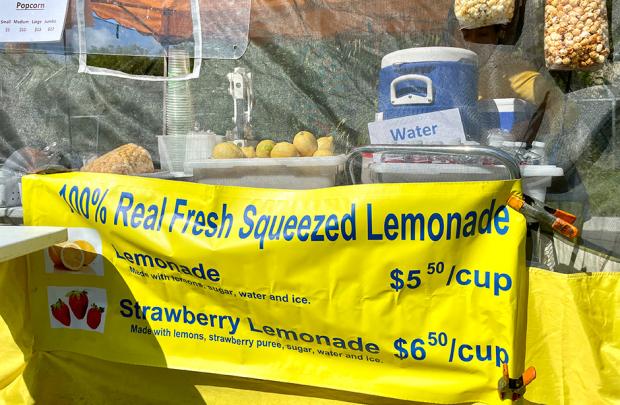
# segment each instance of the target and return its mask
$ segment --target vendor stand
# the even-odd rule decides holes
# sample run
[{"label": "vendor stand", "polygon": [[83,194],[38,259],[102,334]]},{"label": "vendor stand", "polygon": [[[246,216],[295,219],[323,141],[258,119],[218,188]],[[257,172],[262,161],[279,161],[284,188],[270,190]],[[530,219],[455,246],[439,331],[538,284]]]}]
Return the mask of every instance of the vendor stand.
[{"label": "vendor stand", "polygon": [[266,403],[605,403],[620,400],[617,319],[620,303],[617,218],[620,212],[613,192],[618,184],[616,107],[618,66],[611,54],[619,25],[615,8],[600,1],[515,2],[511,0],[416,2],[233,0],[106,1],[78,0],[19,4],[0,21],[0,93],[0,222],[30,227],[0,226],[1,280],[0,319],[0,402],[107,403],[111,402]]}]

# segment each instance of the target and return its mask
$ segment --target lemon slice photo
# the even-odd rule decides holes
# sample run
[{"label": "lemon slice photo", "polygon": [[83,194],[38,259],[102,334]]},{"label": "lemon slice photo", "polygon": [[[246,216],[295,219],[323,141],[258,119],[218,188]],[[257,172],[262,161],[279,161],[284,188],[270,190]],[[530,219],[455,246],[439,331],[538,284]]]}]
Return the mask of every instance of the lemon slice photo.
[{"label": "lemon slice photo", "polygon": [[62,264],[67,270],[78,271],[84,266],[85,260],[85,254],[81,247],[75,243],[69,242],[64,244],[62,248],[60,253],[60,257]]},{"label": "lemon slice photo", "polygon": [[83,266],[87,266],[93,262],[97,258],[97,253],[95,247],[86,240],[76,240],[72,242],[80,247],[83,252],[84,256],[84,262]]},{"label": "lemon slice photo", "polygon": [[55,267],[63,267],[63,265],[60,256],[61,251],[64,244],[65,243],[59,243],[61,244],[56,244],[49,247],[48,250],[48,254]]}]

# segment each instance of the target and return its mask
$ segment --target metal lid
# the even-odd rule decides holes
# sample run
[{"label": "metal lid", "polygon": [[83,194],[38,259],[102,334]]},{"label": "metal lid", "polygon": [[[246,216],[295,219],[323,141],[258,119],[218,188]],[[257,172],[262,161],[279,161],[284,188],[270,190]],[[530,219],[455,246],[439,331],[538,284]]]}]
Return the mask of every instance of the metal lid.
[{"label": "metal lid", "polygon": [[419,48],[412,48],[396,51],[386,55],[383,57],[381,66],[382,68],[396,64],[408,63],[431,62],[457,62],[461,61],[478,65],[478,54],[466,49],[451,47],[421,47]]}]

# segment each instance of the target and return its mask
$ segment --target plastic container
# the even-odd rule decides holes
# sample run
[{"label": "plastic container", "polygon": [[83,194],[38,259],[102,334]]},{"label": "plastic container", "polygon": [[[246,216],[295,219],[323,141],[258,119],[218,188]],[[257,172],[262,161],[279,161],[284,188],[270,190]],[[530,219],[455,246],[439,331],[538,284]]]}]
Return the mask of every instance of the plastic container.
[{"label": "plastic container", "polygon": [[525,160],[526,164],[539,165],[544,165],[547,161],[545,151],[545,143],[536,141],[534,141],[530,150],[527,151],[525,155]]},{"label": "plastic container", "polygon": [[[165,95],[166,113],[166,134],[174,136],[179,135],[186,135],[191,131],[194,120],[193,108],[189,81],[185,80],[179,81],[170,81],[166,82],[167,90]],[[189,54],[185,48],[172,46],[169,48],[168,69],[168,77],[180,77],[188,75],[190,71],[190,61]]]},{"label": "plastic container", "polygon": [[546,0],[545,9],[544,42],[544,55],[547,68],[557,70],[592,70],[602,66],[610,52],[606,3],[605,0]]},{"label": "plastic container", "polygon": [[371,182],[370,173],[370,165],[372,164],[373,160],[373,153],[363,153],[362,155],[361,172],[361,182],[365,184]]},{"label": "plastic container", "polygon": [[161,136],[157,136],[161,168],[162,171],[177,172],[183,172],[184,168],[186,151],[187,137],[186,135],[165,135]]},{"label": "plastic container", "polygon": [[465,49],[447,47],[407,48],[383,56],[379,77],[378,92],[378,109],[384,120],[450,109],[459,108],[466,133],[472,135],[478,134],[478,111],[477,107],[478,87],[478,57],[476,53]]},{"label": "plastic container", "polygon": [[221,135],[217,135],[212,132],[208,131],[203,133],[191,133],[187,138],[185,156],[186,162],[199,162],[211,158],[213,149],[218,144],[224,142],[225,137]]},{"label": "plastic container", "polygon": [[0,207],[13,207],[21,205],[21,195],[20,191],[21,179],[19,176],[15,176],[3,171],[0,171]]},{"label": "plastic container", "polygon": [[180,173],[184,172],[184,165],[188,162],[198,162],[206,160],[210,158],[215,145],[224,141],[224,137],[210,132],[203,133],[193,133],[186,135],[170,135],[158,136],[158,146],[162,171],[166,171],[172,173]]},{"label": "plastic container", "polygon": [[489,180],[505,179],[509,179],[509,172],[505,167],[496,165],[458,164],[418,163],[373,163],[370,167],[372,183],[406,183],[439,182],[459,182]]},{"label": "plastic container", "polygon": [[[456,182],[509,179],[509,174],[505,167],[497,165],[438,164],[432,163],[421,164],[417,163],[374,163],[370,165],[371,183],[400,183],[423,182]],[[563,170],[557,166],[539,165],[521,165],[522,187],[524,193],[540,201],[545,201],[547,187],[551,185],[552,177],[563,176]]]},{"label": "plastic container", "polygon": [[508,133],[517,132],[516,137],[520,139],[520,134],[526,130],[534,110],[534,106],[530,103],[524,100],[513,98],[506,98],[502,99],[491,99],[479,100],[478,105],[480,115],[482,131],[488,133],[495,129],[499,129]]},{"label": "plastic container", "polygon": [[507,24],[512,20],[515,8],[515,4],[514,0],[455,0],[454,7],[455,14],[461,28],[466,29],[470,29],[499,24]]},{"label": "plastic container", "polygon": [[563,169],[555,166],[547,165],[521,165],[522,185],[523,193],[528,195],[533,198],[543,202],[545,201],[547,188],[551,185],[552,177],[556,177],[563,176]]},{"label": "plastic container", "polygon": [[201,162],[188,162],[185,166],[187,172],[192,172],[196,183],[264,188],[299,189],[310,189],[336,186],[336,177],[339,171],[343,169],[346,158],[345,154],[336,156],[297,158],[261,158],[239,159],[211,159]]}]

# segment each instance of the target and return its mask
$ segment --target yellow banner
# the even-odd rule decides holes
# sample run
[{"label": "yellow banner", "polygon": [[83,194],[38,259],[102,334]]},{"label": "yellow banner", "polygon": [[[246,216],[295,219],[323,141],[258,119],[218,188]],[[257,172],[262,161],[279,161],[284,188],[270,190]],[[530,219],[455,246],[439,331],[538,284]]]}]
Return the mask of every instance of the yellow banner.
[{"label": "yellow banner", "polygon": [[620,272],[563,274],[532,268],[529,273],[528,322],[526,344],[526,363],[536,366],[538,377],[525,394],[526,399],[535,403],[589,404],[620,404]]},{"label": "yellow banner", "polygon": [[518,297],[525,293],[524,255],[525,218],[503,204],[511,192],[519,191],[517,181],[466,183],[365,185],[305,191],[294,191],[221,187],[121,176],[75,173],[28,177],[23,180],[25,220],[30,225],[68,225],[70,242],[32,258],[30,285],[36,351],[68,351],[116,362],[189,370],[294,383],[393,398],[440,403],[477,401],[498,402],[497,386],[502,362],[509,362],[513,376],[523,371],[524,307]]}]

